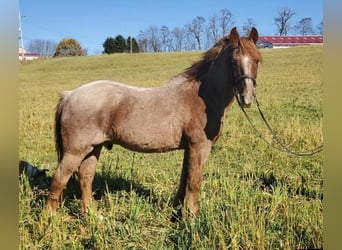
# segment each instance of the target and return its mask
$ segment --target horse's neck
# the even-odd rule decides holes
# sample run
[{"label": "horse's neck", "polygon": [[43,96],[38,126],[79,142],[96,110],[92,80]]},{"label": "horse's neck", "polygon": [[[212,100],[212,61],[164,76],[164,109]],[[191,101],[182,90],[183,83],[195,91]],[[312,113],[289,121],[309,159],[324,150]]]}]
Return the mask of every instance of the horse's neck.
[{"label": "horse's neck", "polygon": [[225,109],[231,102],[234,96],[232,85],[232,81],[229,74],[230,71],[226,64],[222,62],[216,64],[203,78],[200,87],[199,94],[204,100],[207,106],[207,110],[212,112],[216,112],[223,115]]},{"label": "horse's neck", "polygon": [[233,101],[234,95],[231,85],[231,81],[229,75],[228,76],[229,69],[225,68],[226,65],[217,65],[216,68],[207,73],[207,75],[202,79],[199,91],[199,95],[204,101],[206,106],[207,124],[205,130],[208,138],[212,140],[212,141],[216,141],[220,134],[222,127],[225,113],[228,108]]}]

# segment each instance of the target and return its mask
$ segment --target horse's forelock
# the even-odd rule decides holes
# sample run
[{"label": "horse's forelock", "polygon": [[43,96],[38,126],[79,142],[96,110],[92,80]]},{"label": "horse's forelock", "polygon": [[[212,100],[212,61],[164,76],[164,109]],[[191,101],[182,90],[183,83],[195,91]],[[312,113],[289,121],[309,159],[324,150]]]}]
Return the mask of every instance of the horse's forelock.
[{"label": "horse's forelock", "polygon": [[246,54],[255,60],[262,62],[262,58],[261,54],[259,50],[254,42],[247,38],[241,38],[240,41],[240,46],[241,52],[242,54]]}]

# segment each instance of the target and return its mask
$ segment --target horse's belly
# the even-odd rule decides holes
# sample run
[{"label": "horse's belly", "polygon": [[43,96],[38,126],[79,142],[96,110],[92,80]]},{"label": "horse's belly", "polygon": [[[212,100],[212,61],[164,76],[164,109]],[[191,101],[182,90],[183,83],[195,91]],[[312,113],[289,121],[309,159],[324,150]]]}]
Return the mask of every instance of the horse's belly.
[{"label": "horse's belly", "polygon": [[177,149],[181,146],[182,134],[182,129],[178,127],[177,128],[170,122],[164,121],[151,124],[143,124],[139,127],[136,123],[134,126],[127,124],[121,128],[117,129],[116,134],[117,143],[121,145],[126,148],[137,151],[142,152],[164,152],[172,150]]},{"label": "horse's belly", "polygon": [[158,135],[153,133],[149,133],[149,135],[146,134],[142,136],[138,135],[137,134],[133,135],[124,136],[119,139],[117,143],[122,146],[128,149],[140,152],[164,152],[174,150],[180,148],[181,142],[181,140],[177,138],[178,139],[172,138],[167,138],[167,136],[163,135]]}]

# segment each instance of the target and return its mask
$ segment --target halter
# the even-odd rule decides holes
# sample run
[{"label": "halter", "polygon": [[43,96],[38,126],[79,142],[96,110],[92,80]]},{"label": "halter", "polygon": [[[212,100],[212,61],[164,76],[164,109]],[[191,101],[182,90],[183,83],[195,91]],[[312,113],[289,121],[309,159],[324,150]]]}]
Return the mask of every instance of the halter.
[{"label": "halter", "polygon": [[[246,74],[238,76],[237,77],[235,70],[233,69],[236,69],[235,61],[232,56],[230,63],[231,61],[231,67],[233,82],[233,92],[237,99],[240,94],[238,88],[238,84],[242,81],[246,79],[249,79],[253,81],[253,85],[256,86],[256,78],[250,75]],[[238,45],[232,48],[232,51],[239,48],[240,47],[240,43],[239,41]]]}]

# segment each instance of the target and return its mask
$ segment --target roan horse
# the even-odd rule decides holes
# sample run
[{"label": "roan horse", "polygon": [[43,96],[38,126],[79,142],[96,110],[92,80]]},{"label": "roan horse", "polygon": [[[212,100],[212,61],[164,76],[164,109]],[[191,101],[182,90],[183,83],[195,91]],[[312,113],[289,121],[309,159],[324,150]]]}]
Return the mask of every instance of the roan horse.
[{"label": "roan horse", "polygon": [[148,153],[155,152],[164,152],[183,148],[184,152],[183,165],[179,188],[175,196],[173,206],[181,217],[183,209],[188,214],[197,214],[199,209],[198,200],[204,165],[209,156],[213,144],[220,135],[226,111],[233,102],[235,94],[239,95],[239,100],[246,106],[250,106],[255,98],[255,91],[258,63],[262,59],[256,45],[258,38],[258,31],[253,27],[248,37],[240,37],[237,31],[234,27],[228,36],[221,39],[210,49],[203,54],[203,58],[161,87],[147,88],[134,87],[106,80],[102,80],[89,83],[70,91],[62,92],[55,114],[55,137],[59,163],[56,171],[53,176],[50,192],[48,196],[46,208],[49,213],[54,213],[60,201],[61,194],[72,174],[78,172],[82,194],[82,211],[87,212],[92,199],[92,184],[94,177],[96,164],[103,146],[110,150],[115,143],[131,150]]}]

